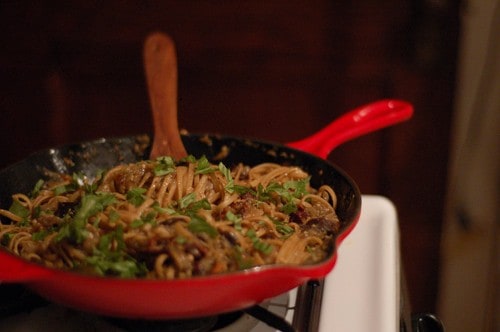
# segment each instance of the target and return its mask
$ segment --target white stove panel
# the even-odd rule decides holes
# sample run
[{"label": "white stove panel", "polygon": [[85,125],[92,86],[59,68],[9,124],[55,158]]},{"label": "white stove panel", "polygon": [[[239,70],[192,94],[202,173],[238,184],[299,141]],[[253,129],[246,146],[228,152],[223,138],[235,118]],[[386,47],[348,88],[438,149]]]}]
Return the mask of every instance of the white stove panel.
[{"label": "white stove panel", "polygon": [[362,203],[362,212],[358,224],[342,244],[339,249],[337,262],[332,272],[326,277],[320,323],[320,332],[338,331],[363,332],[367,331],[376,332],[394,332],[400,330],[400,280],[399,233],[396,210],[392,202],[382,196],[363,196]]}]

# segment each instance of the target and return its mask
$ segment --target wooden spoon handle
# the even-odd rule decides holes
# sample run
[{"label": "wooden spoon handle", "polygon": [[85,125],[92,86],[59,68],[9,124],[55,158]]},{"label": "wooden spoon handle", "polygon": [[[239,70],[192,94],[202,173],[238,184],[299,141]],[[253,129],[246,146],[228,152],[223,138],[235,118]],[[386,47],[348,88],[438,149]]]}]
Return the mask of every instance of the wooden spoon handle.
[{"label": "wooden spoon handle", "polygon": [[170,37],[161,33],[153,33],[147,37],[144,46],[144,65],[152,112],[154,123],[154,137],[151,151],[150,158],[154,159],[160,156],[170,156],[177,160],[187,156],[187,153],[181,139],[178,126],[177,113],[177,63],[175,45]]}]

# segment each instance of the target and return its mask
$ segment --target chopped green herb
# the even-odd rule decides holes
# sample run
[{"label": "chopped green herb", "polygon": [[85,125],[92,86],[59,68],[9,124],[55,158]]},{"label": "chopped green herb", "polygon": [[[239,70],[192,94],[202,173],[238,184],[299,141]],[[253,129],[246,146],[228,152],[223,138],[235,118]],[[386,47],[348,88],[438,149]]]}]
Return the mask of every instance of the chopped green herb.
[{"label": "chopped green herb", "polygon": [[[43,212],[41,207],[42,206],[38,205],[33,208],[32,217],[34,219],[38,218],[42,213]],[[52,212],[51,210],[50,212]]]},{"label": "chopped green herb", "polygon": [[110,210],[109,214],[109,218],[110,222],[114,223],[115,222],[119,220],[120,219],[120,215],[116,210],[112,209],[113,210]]},{"label": "chopped green herb", "polygon": [[314,248],[312,246],[308,245],[305,247],[306,251],[310,254],[313,254],[314,252]]},{"label": "chopped green herb", "polygon": [[136,219],[131,222],[130,225],[131,228],[137,228],[142,226],[147,223],[153,224],[155,223],[155,219],[157,215],[157,213],[153,211],[143,215],[142,215],[140,219]]},{"label": "chopped green herb", "polygon": [[98,187],[98,182],[94,182],[91,184],[86,184],[84,185],[84,189],[87,194],[94,194],[96,191]]},{"label": "chopped green herb", "polygon": [[75,186],[76,187],[80,187],[84,186],[86,177],[83,173],[79,172],[77,172],[72,174],[72,182]]},{"label": "chopped green herb", "polygon": [[197,165],[195,170],[195,174],[206,174],[211,173],[215,171],[215,169],[205,156],[203,156],[197,161]]},{"label": "chopped green herb", "polygon": [[234,247],[234,255],[239,269],[242,270],[249,268],[251,268],[254,264],[253,259],[250,257],[243,257],[243,249],[238,245]]},{"label": "chopped green herb", "polygon": [[141,220],[145,223],[147,223],[154,224],[157,216],[159,214],[155,211],[151,211],[147,213],[142,215],[141,218]]},{"label": "chopped green herb", "polygon": [[100,225],[101,219],[98,217],[97,217],[93,220],[92,224],[95,228],[99,228],[99,223]]},{"label": "chopped green herb", "polygon": [[115,229],[115,230],[108,233],[102,236],[101,237],[98,246],[99,250],[103,251],[104,252],[109,251],[111,250],[110,246],[114,242],[116,245],[116,250],[121,250],[125,248],[125,243],[123,237],[123,228],[120,226]]},{"label": "chopped green herb", "polygon": [[87,264],[93,267],[97,274],[104,276],[109,275],[117,276],[125,278],[131,278],[145,275],[147,273],[147,269],[145,265],[138,262],[130,256],[122,253],[116,253],[114,252],[106,254],[100,251],[95,250],[94,254],[86,259]]},{"label": "chopped green herb", "polygon": [[164,156],[156,159],[157,163],[157,164],[154,169],[155,175],[158,176],[163,176],[168,174],[175,173],[176,169],[176,167],[175,162],[173,158],[169,156]]},{"label": "chopped green herb", "polygon": [[307,186],[309,182],[309,178],[298,180],[291,180],[286,182],[282,185],[278,183],[274,182],[270,183],[265,189],[263,186],[259,185],[256,195],[257,199],[263,201],[269,201],[273,199],[273,194],[278,196],[279,199],[284,203],[280,210],[287,214],[289,214],[297,211],[297,206],[294,199],[299,199],[307,194]]},{"label": "chopped green herb", "polygon": [[4,233],[1,239],[0,240],[0,244],[4,246],[9,246],[7,245],[11,242],[10,241],[14,235],[9,233]]},{"label": "chopped green herb", "polygon": [[161,207],[159,203],[156,200],[152,206],[152,207],[155,211],[161,214],[165,214],[164,213],[171,215],[176,214],[176,212],[174,209],[170,208],[165,208]]},{"label": "chopped green herb", "polygon": [[116,274],[121,277],[126,278],[130,278],[140,276],[144,276],[147,272],[147,268],[144,263],[140,264],[134,259],[130,256],[128,257],[115,260],[111,259],[106,260],[98,259],[98,263],[96,265],[98,269],[107,273],[111,272],[112,274]]},{"label": "chopped green herb", "polygon": [[195,233],[207,233],[209,236],[214,237],[218,234],[217,230],[212,226],[204,219],[196,213],[201,209],[210,210],[212,206],[206,198],[196,201],[196,197],[195,193],[190,193],[179,200],[177,204],[179,209],[178,213],[189,216],[191,219],[188,224],[188,228]]},{"label": "chopped green herb", "polygon": [[205,198],[198,201],[196,201],[196,194],[193,192],[181,198],[178,202],[178,206],[180,210],[186,214],[194,213],[201,209],[209,210],[211,209],[211,205],[209,201]]},{"label": "chopped green herb", "polygon": [[256,195],[256,193],[252,188],[245,186],[238,185],[234,184],[231,189],[238,194],[242,195],[243,194],[247,193],[251,193],[255,195]]},{"label": "chopped green herb", "polygon": [[66,185],[62,185],[58,186],[53,189],[54,195],[59,196],[57,195],[61,195],[69,191],[69,187]]},{"label": "chopped green herb", "polygon": [[218,166],[219,170],[224,176],[226,179],[227,183],[225,187],[225,190],[230,193],[233,193],[234,191],[234,181],[232,177],[231,172],[221,161]]},{"label": "chopped green herb", "polygon": [[134,220],[130,223],[130,227],[133,228],[138,228],[142,226],[143,224],[144,226],[144,221],[140,219],[136,219]]},{"label": "chopped green herb", "polygon": [[127,196],[127,201],[134,205],[135,206],[139,206],[144,202],[146,198],[143,194],[148,190],[144,188],[131,188],[127,193],[126,198]]},{"label": "chopped green herb", "polygon": [[85,187],[87,192],[92,192],[92,185],[87,185],[85,179],[85,175],[81,173],[73,173],[72,175],[72,179],[70,183],[65,185],[61,185],[53,189],[55,195],[61,195],[68,192],[72,192],[77,190],[82,187]]},{"label": "chopped green herb", "polygon": [[84,188],[85,192],[88,194],[95,194],[106,172],[106,171],[101,169],[97,171],[93,182],[89,184],[90,183],[85,183]]},{"label": "chopped green herb", "polygon": [[255,249],[267,255],[271,253],[273,250],[273,246],[261,240],[257,235],[255,231],[256,230],[251,229],[247,231],[246,236],[250,238]]},{"label": "chopped green herb", "polygon": [[30,210],[23,205],[16,199],[14,199],[9,209],[10,212],[23,219],[23,220],[27,220],[30,215]]},{"label": "chopped green herb", "polygon": [[53,232],[53,230],[45,229],[42,230],[37,232],[36,232],[32,234],[32,239],[35,241],[41,241],[48,235]]},{"label": "chopped green herb", "polygon": [[196,196],[194,192],[191,193],[181,198],[178,203],[179,208],[183,210],[187,208],[188,206],[196,201]]},{"label": "chopped green herb", "polygon": [[196,163],[197,161],[196,157],[195,157],[192,155],[187,155],[189,156],[180,159],[179,162]]},{"label": "chopped green herb", "polygon": [[178,235],[175,239],[176,243],[181,244],[183,244],[187,242],[187,239],[184,237],[179,235],[179,237]]},{"label": "chopped green herb", "polygon": [[307,177],[307,178],[299,180],[291,180],[284,183],[283,188],[293,192],[292,193],[293,197],[298,198],[300,198],[307,194],[308,194],[307,189],[307,185],[309,184],[310,178],[311,177]]},{"label": "chopped green herb", "polygon": [[210,225],[206,220],[201,217],[197,215],[192,215],[191,218],[190,222],[188,224],[188,229],[194,233],[205,233],[209,235],[209,236],[213,238],[217,236],[218,234],[217,229]]},{"label": "chopped green herb", "polygon": [[124,277],[132,277],[143,276],[147,273],[147,269],[145,265],[138,262],[124,251],[125,245],[123,238],[123,229],[119,226],[117,229],[102,236],[100,238],[97,248],[94,249],[93,255],[86,259],[87,264],[93,267],[96,272],[100,275],[108,275]]},{"label": "chopped green herb", "polygon": [[295,231],[295,229],[286,223],[278,220],[273,220],[274,225],[276,226],[276,230],[280,233],[286,236],[288,236],[294,233]]},{"label": "chopped green herb", "polygon": [[262,184],[259,183],[257,189],[257,195],[256,193],[257,200],[264,201],[264,202],[269,200],[271,199],[271,195],[269,195],[269,194],[262,185]]},{"label": "chopped green herb", "polygon": [[[73,242],[80,243],[85,239],[88,233],[86,229],[87,220],[99,212],[103,211],[105,207],[111,204],[116,200],[113,194],[102,194],[92,194],[83,196],[79,207],[73,219],[62,226],[56,238],[59,241],[66,238]],[[66,214],[65,219],[70,218]]]},{"label": "chopped green herb", "polygon": [[242,219],[241,217],[236,215],[230,211],[229,210],[226,214],[226,218],[233,223],[234,226],[236,230],[240,232],[242,231],[242,227],[241,223]]},{"label": "chopped green herb", "polygon": [[286,201],[290,201],[293,197],[292,193],[282,185],[281,185],[278,183],[270,183],[266,189],[267,192],[269,193],[273,192],[277,194]]},{"label": "chopped green herb", "polygon": [[190,211],[195,212],[202,209],[206,210],[210,210],[211,209],[211,205],[209,201],[205,198],[198,201],[192,202],[188,207]]},{"label": "chopped green herb", "polygon": [[39,193],[45,182],[43,179],[39,179],[35,185],[31,193],[31,197],[36,197]]},{"label": "chopped green herb", "polygon": [[281,212],[285,213],[286,214],[290,214],[296,212],[298,209],[297,205],[292,201],[289,201],[280,208]]}]

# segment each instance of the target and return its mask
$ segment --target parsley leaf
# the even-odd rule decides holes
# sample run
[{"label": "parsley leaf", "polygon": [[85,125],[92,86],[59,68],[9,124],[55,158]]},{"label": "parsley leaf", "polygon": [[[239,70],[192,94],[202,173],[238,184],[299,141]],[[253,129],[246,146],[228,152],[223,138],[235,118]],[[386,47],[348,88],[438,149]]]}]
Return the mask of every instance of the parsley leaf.
[{"label": "parsley leaf", "polygon": [[285,236],[288,236],[294,233],[295,231],[295,229],[286,223],[278,220],[273,220],[273,222],[276,227],[276,229],[277,231]]},{"label": "parsley leaf", "polygon": [[[82,187],[86,186],[85,175],[82,173],[73,173],[71,182],[65,185],[61,185],[53,189],[55,195],[60,195],[68,192],[72,192],[77,190]],[[91,191],[92,187],[91,185],[87,185],[87,191]]]},{"label": "parsley leaf", "polygon": [[112,209],[113,210],[109,211],[109,218],[110,222],[114,223],[115,222],[119,220],[120,219],[120,215],[116,210]]},{"label": "parsley leaf", "polygon": [[175,162],[173,158],[169,156],[164,156],[156,159],[157,163],[157,164],[154,169],[155,175],[158,176],[162,176],[173,173],[176,171],[176,167]]},{"label": "parsley leaf", "polygon": [[211,204],[210,203],[206,198],[196,201],[196,194],[193,192],[181,198],[178,202],[178,206],[181,211],[182,212],[188,215],[192,213],[194,213],[201,209],[208,210],[212,209],[211,208]]},{"label": "parsley leaf", "polygon": [[30,210],[23,205],[16,199],[14,199],[9,209],[9,213],[10,212],[21,218],[25,221],[27,220],[30,215]]},{"label": "parsley leaf", "polygon": [[70,187],[67,185],[61,185],[59,186],[58,186],[53,189],[54,195],[58,196],[59,195],[63,194],[69,191],[70,191]]},{"label": "parsley leaf", "polygon": [[139,276],[143,276],[147,273],[147,269],[145,265],[139,263],[134,259],[131,256],[113,252],[107,254],[95,249],[94,254],[86,259],[87,264],[93,267],[97,274],[104,276],[105,275],[112,275],[126,278],[130,278]]},{"label": "parsley leaf", "polygon": [[85,179],[86,178],[84,174],[80,172],[77,172],[72,174],[72,182],[75,187],[80,187],[84,186],[85,182],[86,182]]},{"label": "parsley leaf", "polygon": [[159,214],[155,211],[151,211],[146,213],[142,215],[141,216],[141,220],[145,223],[149,223],[154,224],[157,216]]},{"label": "parsley leaf", "polygon": [[283,188],[287,190],[292,192],[293,197],[298,198],[300,198],[307,194],[308,194],[307,189],[307,185],[309,184],[310,178],[311,177],[309,177],[299,180],[291,180],[284,183]]},{"label": "parsley leaf", "polygon": [[233,223],[234,226],[237,231],[241,232],[242,230],[242,226],[241,224],[242,218],[236,215],[230,211],[229,210],[226,214],[226,218]]},{"label": "parsley leaf", "polygon": [[204,199],[200,199],[202,200],[192,202],[188,207],[190,211],[187,212],[195,212],[202,209],[207,210],[211,210],[211,205],[209,201],[205,198]]},{"label": "parsley leaf", "polygon": [[283,206],[281,207],[281,211],[287,214],[289,214],[297,211],[297,206],[294,201],[294,199],[299,199],[308,193],[307,190],[307,186],[309,183],[310,177],[304,179],[298,180],[291,180],[286,182],[282,185],[278,183],[274,182],[271,183],[265,188],[261,185],[258,186],[256,196],[258,200],[265,201],[269,201],[273,199],[273,194],[276,194],[283,203]]},{"label": "parsley leaf", "polygon": [[140,219],[136,219],[131,222],[130,225],[131,228],[137,228],[142,226],[147,223],[155,225],[156,224],[155,220],[157,215],[157,212],[155,211],[151,211],[142,215],[141,215]]},{"label": "parsley leaf", "polygon": [[145,224],[145,222],[143,220],[139,219],[135,219],[130,223],[130,227],[133,228],[138,228]]},{"label": "parsley leaf", "polygon": [[35,185],[31,193],[31,196],[32,198],[37,196],[42,188],[45,182],[43,179],[39,179]]},{"label": "parsley leaf", "polygon": [[180,159],[179,162],[180,163],[186,162],[189,163],[196,163],[197,159],[192,155],[191,154],[185,157]]},{"label": "parsley leaf", "polygon": [[216,170],[213,166],[204,155],[197,161],[197,165],[195,170],[195,174],[205,174],[212,173]]},{"label": "parsley leaf", "polygon": [[99,240],[98,247],[97,245],[99,251],[105,252],[109,252],[113,243],[113,241],[116,246],[116,250],[121,250],[125,248],[125,243],[123,237],[123,228],[120,226],[113,231],[107,233],[101,236]]},{"label": "parsley leaf", "polygon": [[175,214],[176,212],[174,209],[166,207],[166,208],[161,207],[158,201],[155,201],[152,206],[153,210],[161,214],[165,214],[164,213],[171,215]]},{"label": "parsley leaf", "polygon": [[62,226],[56,238],[57,242],[66,238],[77,243],[81,243],[86,237],[88,233],[86,230],[86,225],[89,218],[104,210],[105,207],[111,204],[116,200],[113,194],[92,194],[83,196],[78,209],[73,219]]},{"label": "parsley leaf", "polygon": [[218,234],[217,229],[210,225],[206,220],[201,217],[197,215],[192,215],[191,218],[190,222],[188,224],[188,229],[194,233],[205,233],[209,235],[209,236],[213,238],[217,236]]},{"label": "parsley leaf", "polygon": [[8,245],[10,241],[14,236],[14,234],[8,233],[4,233],[1,239],[0,240],[0,244],[4,246],[8,246]]},{"label": "parsley leaf", "polygon": [[243,252],[244,254],[243,248],[242,250],[241,246],[238,245],[234,247],[234,255],[237,263],[240,270],[245,270],[243,269],[251,268],[254,264],[253,259],[250,257],[244,257]]},{"label": "parsley leaf", "polygon": [[32,234],[32,239],[35,241],[41,241],[48,235],[54,231],[50,229],[43,229],[40,231],[36,232]]},{"label": "parsley leaf", "polygon": [[180,235],[179,235],[175,238],[175,242],[179,244],[183,244],[187,242],[187,239],[184,237]]},{"label": "parsley leaf", "polygon": [[117,229],[100,237],[99,242],[92,255],[86,259],[86,263],[94,268],[95,271],[100,275],[110,275],[122,277],[133,277],[142,276],[147,273],[147,269],[145,265],[136,261],[136,260],[124,251],[126,246],[123,237],[123,229],[119,226]]},{"label": "parsley leaf", "polygon": [[179,211],[174,211],[171,214],[177,213],[188,216],[191,219],[188,224],[188,228],[194,233],[205,233],[212,237],[214,237],[218,235],[217,229],[212,226],[202,217],[196,214],[200,209],[209,210],[211,209],[211,204],[206,198],[196,201],[196,196],[194,192],[183,197],[178,201],[177,205]]},{"label": "parsley leaf", "polygon": [[191,193],[183,197],[178,201],[178,205],[181,210],[183,210],[187,208],[188,206],[196,201],[196,196],[194,192]]},{"label": "parsley leaf", "polygon": [[238,194],[241,195],[247,193],[251,193],[255,195],[257,194],[256,191],[249,187],[245,186],[238,185],[234,184],[232,187],[232,190]]},{"label": "parsley leaf", "polygon": [[280,211],[286,214],[290,214],[296,212],[298,209],[297,205],[292,201],[287,201],[280,209]]},{"label": "parsley leaf", "polygon": [[144,202],[146,198],[144,194],[147,190],[148,189],[137,187],[139,188],[131,188],[127,193],[126,198],[127,196],[127,201],[134,205],[135,206],[139,206]]},{"label": "parsley leaf", "polygon": [[253,229],[249,229],[246,233],[246,236],[250,238],[255,249],[267,255],[271,253],[273,250],[273,246],[261,240]]},{"label": "parsley leaf", "polygon": [[224,176],[226,179],[227,183],[225,187],[225,190],[229,193],[233,193],[234,191],[234,181],[232,177],[231,172],[221,161],[218,166],[219,170]]}]

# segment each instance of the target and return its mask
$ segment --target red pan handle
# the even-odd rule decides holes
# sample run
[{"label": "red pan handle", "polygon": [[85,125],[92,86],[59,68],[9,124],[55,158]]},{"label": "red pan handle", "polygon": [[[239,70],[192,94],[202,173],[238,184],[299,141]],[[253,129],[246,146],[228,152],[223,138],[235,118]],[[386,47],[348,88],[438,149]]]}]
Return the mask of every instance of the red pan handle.
[{"label": "red pan handle", "polygon": [[399,100],[387,99],[381,100],[359,107],[341,116],[322,129],[310,136],[298,141],[288,143],[287,145],[293,148],[307,152],[326,159],[332,150],[339,145],[347,141],[383,128],[408,120],[413,115],[413,106],[407,102]]},{"label": "red pan handle", "polygon": [[0,282],[21,282],[41,280],[49,277],[54,273],[51,270],[35,264],[33,263],[29,263],[13,255],[6,252],[0,250]]}]

